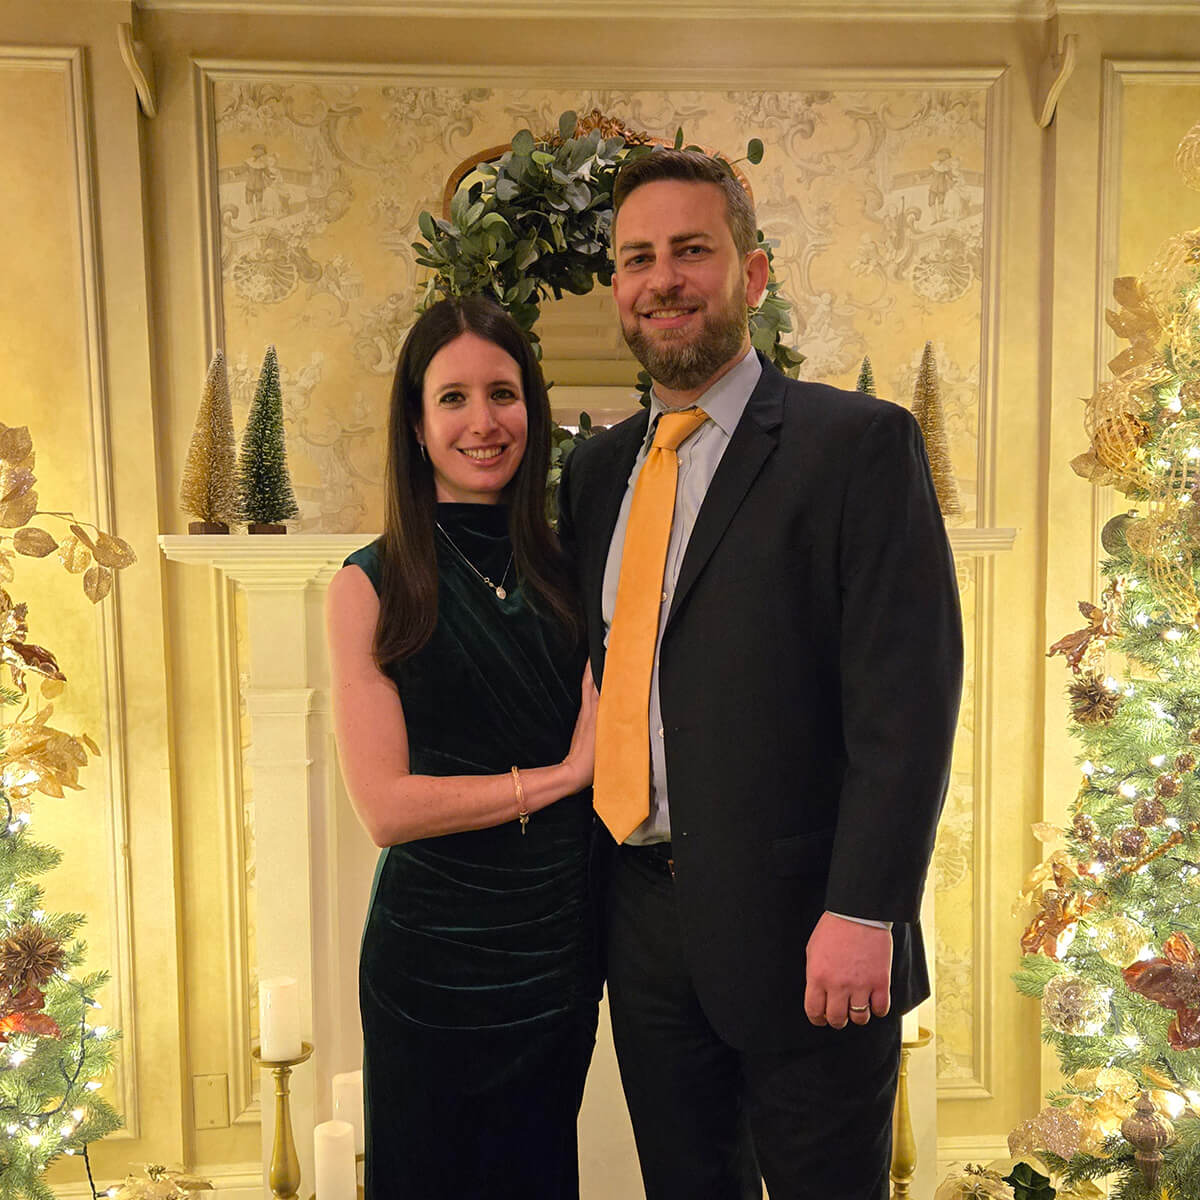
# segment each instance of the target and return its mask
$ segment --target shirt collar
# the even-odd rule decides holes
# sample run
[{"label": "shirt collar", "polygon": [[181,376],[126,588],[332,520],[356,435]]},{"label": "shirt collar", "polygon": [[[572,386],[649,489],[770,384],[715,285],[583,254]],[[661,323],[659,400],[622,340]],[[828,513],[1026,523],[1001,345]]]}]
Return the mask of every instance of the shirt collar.
[{"label": "shirt collar", "polygon": [[[731,437],[744,412],[749,399],[762,373],[762,366],[752,346],[743,357],[695,401],[696,406],[701,407],[727,437]],[[650,401],[650,416],[644,448],[650,447],[658,417],[669,410],[652,389]]]}]

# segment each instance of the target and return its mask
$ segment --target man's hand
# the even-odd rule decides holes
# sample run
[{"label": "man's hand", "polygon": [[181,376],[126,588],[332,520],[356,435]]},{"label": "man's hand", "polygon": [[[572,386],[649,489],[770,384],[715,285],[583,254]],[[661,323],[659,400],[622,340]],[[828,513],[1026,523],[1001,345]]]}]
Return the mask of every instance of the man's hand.
[{"label": "man's hand", "polygon": [[826,911],[819,920],[807,945],[807,985],[805,997],[805,1010],[811,1024],[843,1029],[848,1021],[864,1025],[872,1014],[883,1017],[890,1010],[890,976],[892,952],[892,936],[889,930],[853,922]]}]

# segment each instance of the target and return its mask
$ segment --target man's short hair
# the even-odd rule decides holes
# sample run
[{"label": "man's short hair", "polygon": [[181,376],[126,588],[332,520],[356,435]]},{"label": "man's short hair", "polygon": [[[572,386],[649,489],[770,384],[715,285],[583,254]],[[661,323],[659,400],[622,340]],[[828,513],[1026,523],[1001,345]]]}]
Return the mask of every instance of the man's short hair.
[{"label": "man's short hair", "polygon": [[727,164],[704,154],[694,151],[657,147],[651,152],[628,161],[618,170],[613,189],[614,225],[621,206],[633,191],[648,183],[665,180],[712,183],[720,187],[725,197],[727,223],[738,251],[745,255],[757,247],[757,223],[753,204],[747,192]]}]

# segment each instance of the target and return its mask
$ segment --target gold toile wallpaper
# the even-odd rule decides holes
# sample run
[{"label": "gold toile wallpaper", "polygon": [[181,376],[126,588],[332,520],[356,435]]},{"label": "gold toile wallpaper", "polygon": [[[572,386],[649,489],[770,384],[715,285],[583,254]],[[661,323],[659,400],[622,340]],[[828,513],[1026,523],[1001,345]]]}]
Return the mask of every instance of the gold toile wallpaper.
[{"label": "gold toile wallpaper", "polygon": [[[541,87],[413,86],[410,80],[324,74],[283,77],[221,71],[208,77],[217,206],[222,338],[229,365],[236,424],[244,419],[265,348],[271,342],[279,353],[290,466],[305,532],[370,534],[382,526],[382,446],[390,379],[422,276],[412,249],[420,210],[439,211],[445,181],[455,166],[479,150],[506,143],[523,126],[538,134],[555,129],[560,111],[599,111],[667,140],[680,125],[688,138],[737,159],[754,135],[766,145],[762,165],[746,167],[764,233],[776,243],[776,268],[794,310],[794,345],[807,356],[802,376],[853,388],[863,354],[870,354],[878,393],[909,407],[924,342],[934,342],[947,430],[964,510],[961,524],[976,525],[981,363],[988,82],[799,91],[555,89]],[[939,1077],[944,1083],[976,1079],[975,932],[976,905],[973,678],[968,677],[954,776],[936,858]],[[964,561],[959,570],[968,648],[975,643],[974,565]],[[564,349],[563,357],[619,359],[614,317],[593,351]],[[557,373],[551,336],[555,304],[544,308],[548,377]],[[587,377],[587,362],[569,364],[573,382]]]}]

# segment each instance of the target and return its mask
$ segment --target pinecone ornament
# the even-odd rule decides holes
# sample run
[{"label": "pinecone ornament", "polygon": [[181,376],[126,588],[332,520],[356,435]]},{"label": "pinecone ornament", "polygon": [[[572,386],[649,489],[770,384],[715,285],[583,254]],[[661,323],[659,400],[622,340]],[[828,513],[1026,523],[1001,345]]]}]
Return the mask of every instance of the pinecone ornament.
[{"label": "pinecone ornament", "polygon": [[1134,819],[1140,827],[1155,827],[1161,824],[1166,816],[1166,808],[1162,801],[1156,797],[1144,797],[1136,802],[1132,810]]}]

